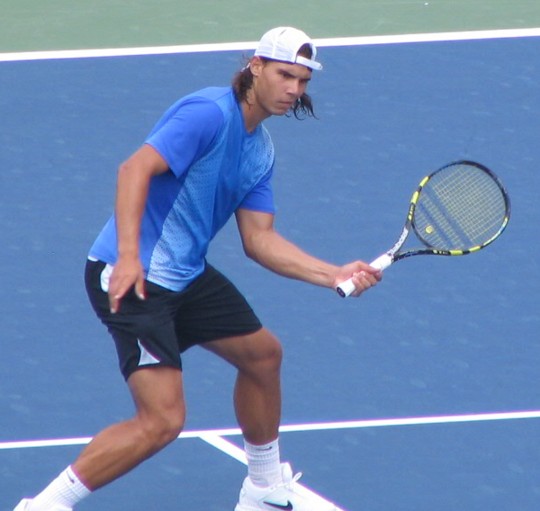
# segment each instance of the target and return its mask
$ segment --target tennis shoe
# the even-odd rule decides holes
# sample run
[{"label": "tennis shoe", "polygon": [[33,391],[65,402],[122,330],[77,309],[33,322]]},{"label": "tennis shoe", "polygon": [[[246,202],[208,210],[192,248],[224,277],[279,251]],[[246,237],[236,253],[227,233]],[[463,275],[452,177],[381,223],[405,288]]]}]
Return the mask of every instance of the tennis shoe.
[{"label": "tennis shoe", "polygon": [[[29,509],[30,504],[32,500],[33,499],[25,498],[17,505],[13,511],[28,511]],[[70,508],[62,507],[58,507],[58,506],[53,509],[46,510],[49,511],[72,511],[72,509]]]},{"label": "tennis shoe", "polygon": [[332,504],[313,494],[308,490],[296,483],[302,474],[299,473],[293,476],[291,466],[287,463],[281,464],[282,476],[282,483],[266,488],[261,488],[254,485],[248,476],[244,481],[242,488],[240,492],[239,501],[235,508],[236,511],[337,511],[336,507]]},{"label": "tennis shoe", "polygon": [[14,511],[23,511],[27,510],[28,506],[28,505],[31,501],[31,499],[28,499],[26,498],[22,500],[21,501],[15,508]]}]

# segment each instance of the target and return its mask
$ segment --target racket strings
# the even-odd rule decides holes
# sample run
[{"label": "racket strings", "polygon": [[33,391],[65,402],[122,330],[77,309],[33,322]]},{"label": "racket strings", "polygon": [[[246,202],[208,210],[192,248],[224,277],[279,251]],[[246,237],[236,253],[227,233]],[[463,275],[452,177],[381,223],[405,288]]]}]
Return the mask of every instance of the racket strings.
[{"label": "racket strings", "polygon": [[469,249],[487,243],[497,235],[505,221],[506,213],[506,204],[505,197],[497,181],[480,168],[463,164],[458,164],[446,168],[431,177],[424,186],[419,196],[414,215],[414,226],[417,233],[424,242],[430,246],[444,250],[458,250]]}]

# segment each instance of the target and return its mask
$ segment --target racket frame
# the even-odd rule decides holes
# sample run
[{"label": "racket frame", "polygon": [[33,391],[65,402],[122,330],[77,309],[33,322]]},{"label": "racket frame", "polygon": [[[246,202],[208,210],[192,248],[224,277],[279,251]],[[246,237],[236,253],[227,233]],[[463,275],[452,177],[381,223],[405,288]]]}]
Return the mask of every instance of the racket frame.
[{"label": "racket frame", "polygon": [[[420,255],[458,256],[465,255],[481,250],[490,244],[502,234],[509,222],[511,207],[508,192],[498,177],[487,167],[479,163],[469,160],[458,160],[444,166],[424,177],[411,197],[405,224],[401,233],[395,244],[386,252],[371,262],[369,265],[382,271],[395,262],[408,257]],[[415,226],[414,219],[415,210],[422,191],[428,182],[437,174],[447,168],[456,165],[467,165],[475,167],[489,175],[499,187],[505,203],[505,215],[498,230],[486,241],[477,245],[462,249],[454,249],[446,250],[429,246],[424,237],[420,235]],[[404,252],[399,252],[413,229],[419,239],[426,247],[410,249]],[[336,288],[339,295],[343,297],[349,296],[355,289],[352,279],[348,279]]]}]

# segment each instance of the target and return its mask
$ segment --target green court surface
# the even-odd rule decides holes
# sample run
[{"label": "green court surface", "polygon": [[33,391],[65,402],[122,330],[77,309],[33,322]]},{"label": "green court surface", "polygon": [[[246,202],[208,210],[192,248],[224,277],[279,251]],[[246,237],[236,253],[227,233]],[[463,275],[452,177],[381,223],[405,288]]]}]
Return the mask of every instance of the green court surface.
[{"label": "green court surface", "polygon": [[156,1],[96,0],[89,2],[78,0],[10,0],[3,2],[0,20],[0,52],[169,45],[257,40],[264,31],[274,26],[283,25],[298,26],[315,38],[358,36],[385,34],[479,30],[486,29],[529,28],[540,26],[540,3],[536,0],[320,0],[307,3],[290,0],[243,0],[227,1],[205,0],[192,1],[164,0]]}]

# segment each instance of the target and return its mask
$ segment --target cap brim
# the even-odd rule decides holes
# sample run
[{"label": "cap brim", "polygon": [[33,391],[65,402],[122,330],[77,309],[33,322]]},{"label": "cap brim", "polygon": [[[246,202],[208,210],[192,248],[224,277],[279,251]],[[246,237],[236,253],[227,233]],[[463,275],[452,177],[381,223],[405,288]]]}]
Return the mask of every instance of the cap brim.
[{"label": "cap brim", "polygon": [[296,59],[296,63],[299,64],[303,65],[314,70],[322,70],[323,66],[318,62],[315,61],[301,56],[297,56]]}]

